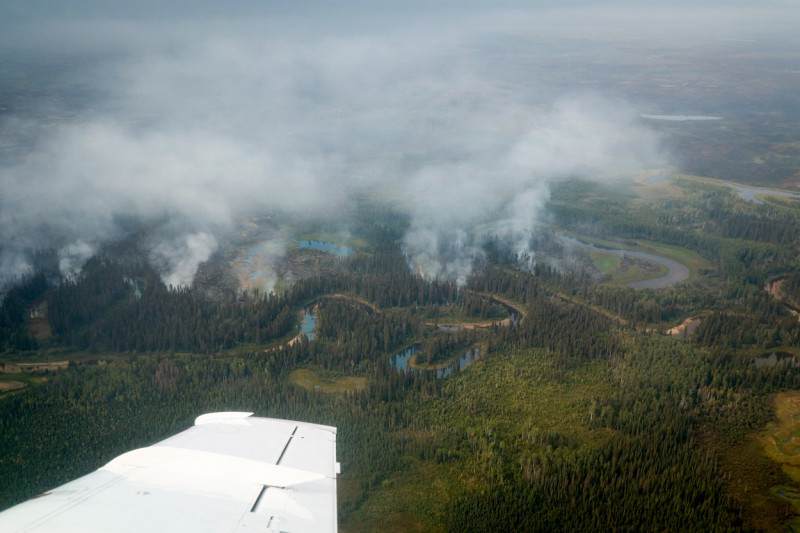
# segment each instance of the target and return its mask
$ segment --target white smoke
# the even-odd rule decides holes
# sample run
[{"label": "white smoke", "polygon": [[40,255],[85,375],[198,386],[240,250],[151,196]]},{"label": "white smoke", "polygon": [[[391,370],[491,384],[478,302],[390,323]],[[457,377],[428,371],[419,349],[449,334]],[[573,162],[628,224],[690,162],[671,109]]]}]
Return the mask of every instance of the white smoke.
[{"label": "white smoke", "polygon": [[[77,272],[85,255],[125,234],[121,220],[136,220],[160,228],[150,232],[149,252],[167,284],[191,284],[197,269],[246,215],[283,213],[298,217],[347,218],[359,197],[373,196],[410,215],[412,225],[402,241],[412,264],[427,275],[465,281],[480,253],[482,227],[501,218],[510,222],[498,226],[520,254],[528,253],[528,241],[549,197],[550,182],[576,172],[595,178],[629,172],[658,160],[657,141],[635,119],[639,115],[619,100],[582,95],[553,100],[553,91],[544,87],[537,59],[515,53],[518,46],[530,46],[528,30],[518,30],[517,19],[492,18],[398,19],[339,30],[321,20],[309,21],[306,13],[243,20],[228,19],[169,25],[142,21],[109,26],[107,21],[51,27],[45,38],[30,45],[39,53],[49,45],[75,57],[73,69],[51,89],[64,94],[63,101],[24,117],[0,122],[0,139],[14,139],[21,129],[39,132],[29,145],[15,147],[0,169],[0,286],[31,267],[31,249],[58,248],[63,272]],[[97,51],[106,40],[115,53],[92,64],[84,59],[88,48]],[[91,99],[74,87],[89,87]],[[452,29],[443,32],[443,19]]]},{"label": "white smoke", "polygon": [[79,240],[64,247],[58,252],[59,260],[59,268],[61,275],[67,278],[74,277],[80,273],[84,263],[97,251],[95,246],[82,240]]},{"label": "white smoke", "polygon": [[175,287],[191,285],[199,265],[208,260],[218,248],[218,244],[214,236],[203,232],[187,234],[171,240],[163,240],[157,243],[151,251],[150,258],[153,263],[162,273],[162,279],[166,285]]},{"label": "white smoke", "polygon": [[561,178],[579,175],[594,179],[614,179],[634,173],[662,161],[656,137],[638,125],[636,112],[624,102],[586,95],[557,101],[547,116],[530,116],[535,125],[515,138],[507,139],[506,146],[482,151],[472,150],[467,163],[432,165],[425,168],[409,181],[412,219],[411,228],[404,238],[405,249],[413,268],[431,277],[443,277],[464,283],[476,259],[482,258],[481,239],[487,233],[485,225],[491,222],[491,234],[509,242],[520,259],[529,264],[535,255],[529,244],[550,195],[550,183]]}]

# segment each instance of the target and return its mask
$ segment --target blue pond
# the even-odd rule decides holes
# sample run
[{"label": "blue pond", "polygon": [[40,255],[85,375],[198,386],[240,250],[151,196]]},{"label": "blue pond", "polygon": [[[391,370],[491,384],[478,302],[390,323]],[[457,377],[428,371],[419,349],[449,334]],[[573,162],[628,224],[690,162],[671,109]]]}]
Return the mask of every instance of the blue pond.
[{"label": "blue pond", "polygon": [[407,348],[403,351],[391,357],[390,358],[390,365],[396,370],[406,372],[409,368],[409,361],[411,357],[420,351],[421,347],[418,343]]},{"label": "blue pond", "polygon": [[[480,349],[476,347],[468,350],[461,356],[457,359],[454,359],[447,367],[434,370],[437,378],[444,378],[449,376],[464,369],[478,358],[480,354]],[[407,372],[411,370],[422,372],[423,370],[416,369],[410,366],[409,362],[412,357],[421,350],[421,345],[416,344],[389,358],[392,368],[398,371]]]},{"label": "blue pond", "polygon": [[311,310],[306,309],[304,313],[303,318],[301,322],[301,330],[306,336],[309,341],[313,341],[315,339],[316,317],[312,314]]},{"label": "blue pond", "polygon": [[329,242],[310,240],[300,240],[292,239],[292,242],[296,243],[298,248],[304,249],[311,249],[325,252],[341,256],[346,256],[353,253],[353,249],[349,247]]}]

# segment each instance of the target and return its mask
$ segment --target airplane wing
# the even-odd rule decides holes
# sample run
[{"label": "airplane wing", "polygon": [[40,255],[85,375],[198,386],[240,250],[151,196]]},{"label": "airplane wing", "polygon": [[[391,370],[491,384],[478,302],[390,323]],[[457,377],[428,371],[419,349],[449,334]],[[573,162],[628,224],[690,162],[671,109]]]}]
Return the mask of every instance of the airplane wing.
[{"label": "airplane wing", "polygon": [[123,454],[98,470],[0,513],[0,532],[81,532],[203,532],[264,533],[337,532],[336,477],[340,470],[335,455],[336,427],[284,420],[252,417],[252,413],[227,412],[206,414],[197,418],[193,427],[156,444]]}]

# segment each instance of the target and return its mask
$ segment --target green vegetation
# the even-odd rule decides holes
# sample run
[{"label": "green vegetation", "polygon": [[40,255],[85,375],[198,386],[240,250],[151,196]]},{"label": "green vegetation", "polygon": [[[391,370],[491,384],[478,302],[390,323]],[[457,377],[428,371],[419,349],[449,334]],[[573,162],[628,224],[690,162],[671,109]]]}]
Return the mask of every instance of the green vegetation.
[{"label": "green vegetation", "polygon": [[[601,282],[598,270],[622,283],[624,261],[598,250],[574,253],[571,270],[556,265],[564,247],[552,231],[542,231],[541,260],[531,272],[516,267],[513,256],[492,240],[486,243],[487,262],[477,265],[464,288],[444,280],[425,280],[411,273],[397,241],[404,228],[402,217],[365,207],[356,246],[371,251],[327,262],[324,274],[303,276],[281,294],[165,287],[148,264],[99,256],[89,261],[78,278],[58,281],[51,272],[29,276],[7,294],[0,310],[0,383],[21,382],[28,386],[0,397],[0,508],[96,468],[125,450],[156,441],[191,424],[195,416],[213,410],[248,410],[266,416],[305,420],[338,426],[340,531],[706,531],[775,530],[800,521],[796,467],[796,391],[800,386],[800,324],[791,310],[800,299],[799,213],[790,206],[748,203],[713,183],[679,177],[668,184],[681,198],[658,194],[619,195],[601,185],[567,180],[553,193],[553,213],[560,230],[616,248],[630,247],[677,260],[689,266],[693,275],[678,286],[649,291]],[[463,371],[439,379],[434,371],[473,347],[480,347],[480,357]],[[396,372],[389,360],[408,346],[418,346],[417,369]],[[659,333],[691,317],[703,317],[694,334],[684,341]],[[299,334],[298,315],[312,304],[317,318],[314,341]],[[310,223],[305,235],[327,238],[336,232]],[[49,336],[35,335],[30,323],[47,321]],[[776,352],[774,362],[753,364]]]},{"label": "green vegetation", "polygon": [[598,270],[610,277],[609,283],[616,285],[624,286],[630,283],[647,279],[659,277],[663,275],[667,272],[667,268],[662,265],[648,261],[642,260],[633,261],[628,258],[624,258],[616,253],[597,250],[590,253],[591,258]]},{"label": "green vegetation", "polygon": [[321,377],[318,373],[308,369],[298,369],[291,372],[290,376],[290,380],[297,385],[309,390],[330,393],[335,393],[361,391],[365,389],[367,385],[367,381],[365,377],[346,376],[337,376]]}]

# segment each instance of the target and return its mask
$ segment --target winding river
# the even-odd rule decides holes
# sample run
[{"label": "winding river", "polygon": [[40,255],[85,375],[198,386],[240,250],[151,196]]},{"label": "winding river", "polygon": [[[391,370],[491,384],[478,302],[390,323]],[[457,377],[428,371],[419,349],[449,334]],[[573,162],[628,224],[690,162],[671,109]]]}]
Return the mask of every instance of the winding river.
[{"label": "winding river", "polygon": [[606,248],[585,243],[577,239],[569,237],[562,236],[561,239],[573,245],[592,250],[597,250],[605,252],[612,253],[625,257],[632,257],[659,264],[663,266],[667,269],[667,273],[658,277],[629,283],[628,286],[634,288],[641,288],[656,289],[665,288],[688,279],[690,272],[688,267],[678,261],[665,257],[638,251]]},{"label": "winding river", "polygon": [[672,259],[642,252],[623,250],[609,250],[624,256],[629,256],[634,257],[663,265],[667,268],[667,273],[660,277],[629,283],[628,286],[634,288],[649,288],[654,289],[665,288],[685,280],[689,277],[690,273],[689,268],[677,261]]},{"label": "winding river", "polygon": [[762,204],[765,203],[756,196],[758,195],[769,195],[796,199],[800,199],[800,194],[775,189],[757,188],[752,188],[728,182],[724,184],[736,190],[739,197],[745,200],[758,204]]}]

